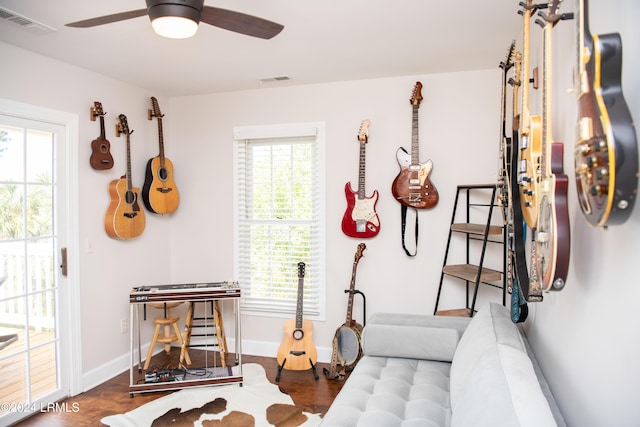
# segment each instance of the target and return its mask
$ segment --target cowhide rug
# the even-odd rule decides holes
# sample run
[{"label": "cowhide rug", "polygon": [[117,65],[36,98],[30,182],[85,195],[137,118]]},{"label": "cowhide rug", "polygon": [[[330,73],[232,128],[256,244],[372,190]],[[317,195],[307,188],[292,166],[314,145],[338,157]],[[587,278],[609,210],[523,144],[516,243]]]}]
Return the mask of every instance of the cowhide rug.
[{"label": "cowhide rug", "polygon": [[310,427],[319,426],[321,419],[319,415],[302,412],[301,408],[295,406],[290,396],[281,392],[277,386],[269,382],[262,366],[258,364],[243,364],[243,386],[234,384],[193,388],[181,390],[155,400],[124,414],[113,415],[101,419],[102,423],[112,427],[254,427],[268,426],[285,427],[295,427],[299,426]]}]

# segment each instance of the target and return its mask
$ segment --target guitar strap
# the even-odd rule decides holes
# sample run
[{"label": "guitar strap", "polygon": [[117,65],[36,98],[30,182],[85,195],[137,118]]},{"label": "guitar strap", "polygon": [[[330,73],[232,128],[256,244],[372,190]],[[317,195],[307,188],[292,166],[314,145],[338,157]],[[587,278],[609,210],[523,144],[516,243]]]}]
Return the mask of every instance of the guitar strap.
[{"label": "guitar strap", "polygon": [[333,341],[333,345],[332,356],[331,360],[330,369],[323,368],[323,372],[328,379],[333,380],[343,381],[345,378],[345,370],[344,366],[339,372],[338,369],[338,341],[337,336],[334,336]]},{"label": "guitar strap", "polygon": [[405,241],[406,219],[408,206],[401,204],[401,223],[402,245],[405,252],[408,256],[413,257],[417,254],[418,242],[418,211],[414,207],[415,215],[415,251],[412,255],[409,250],[406,248]]}]

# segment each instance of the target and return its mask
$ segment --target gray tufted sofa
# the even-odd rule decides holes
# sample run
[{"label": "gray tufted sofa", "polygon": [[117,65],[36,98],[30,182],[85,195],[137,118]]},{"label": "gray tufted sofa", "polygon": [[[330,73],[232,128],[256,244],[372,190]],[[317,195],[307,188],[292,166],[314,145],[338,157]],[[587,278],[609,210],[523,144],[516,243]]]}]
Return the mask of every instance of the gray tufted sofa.
[{"label": "gray tufted sofa", "polygon": [[456,427],[537,427],[556,426],[565,427],[565,423],[524,337],[517,326],[511,322],[507,308],[492,302],[479,311],[473,319],[449,317],[378,313],[371,316],[363,333],[363,355],[323,419],[321,427],[390,427],[394,426],[413,427],[451,426]]}]

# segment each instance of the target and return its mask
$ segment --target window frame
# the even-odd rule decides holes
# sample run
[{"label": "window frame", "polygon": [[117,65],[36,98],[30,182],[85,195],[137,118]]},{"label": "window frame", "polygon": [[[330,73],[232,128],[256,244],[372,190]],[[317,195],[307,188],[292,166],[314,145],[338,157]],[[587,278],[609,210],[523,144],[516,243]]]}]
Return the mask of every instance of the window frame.
[{"label": "window frame", "polygon": [[[314,214],[318,231],[318,241],[315,247],[317,266],[307,265],[307,276],[310,271],[315,276],[314,289],[317,294],[317,312],[310,311],[305,304],[303,311],[304,318],[311,320],[322,321],[326,320],[326,276],[325,272],[326,242],[326,190],[325,122],[311,122],[309,123],[298,123],[263,125],[247,126],[237,126],[233,128],[233,212],[234,266],[234,277],[240,278],[241,247],[240,230],[239,172],[240,148],[248,140],[254,140],[262,145],[270,139],[275,142],[279,139],[315,137],[317,171],[318,175],[315,181],[318,187],[313,192],[316,196],[317,209]],[[250,315],[267,317],[288,318],[295,314],[295,304],[292,310],[289,305],[278,305],[258,307],[254,304],[247,304],[243,294],[240,305],[243,315]],[[292,272],[297,271],[297,261],[292,260]],[[240,287],[248,286],[240,280]],[[297,281],[291,285],[297,288]]]}]

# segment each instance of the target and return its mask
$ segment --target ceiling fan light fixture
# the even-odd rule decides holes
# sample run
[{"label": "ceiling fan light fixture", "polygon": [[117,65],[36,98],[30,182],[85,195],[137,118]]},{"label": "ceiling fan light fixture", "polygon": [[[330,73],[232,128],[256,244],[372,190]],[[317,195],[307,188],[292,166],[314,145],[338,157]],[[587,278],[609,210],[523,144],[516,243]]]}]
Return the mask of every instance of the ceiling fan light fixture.
[{"label": "ceiling fan light fixture", "polygon": [[197,32],[201,11],[186,4],[165,3],[155,4],[148,4],[154,2],[146,1],[149,6],[148,12],[154,31],[159,35],[170,38],[181,39],[191,37]]},{"label": "ceiling fan light fixture", "polygon": [[197,31],[199,24],[188,18],[173,16],[158,17],[152,21],[152,27],[157,34],[164,37],[176,39],[182,39],[192,37]]}]

